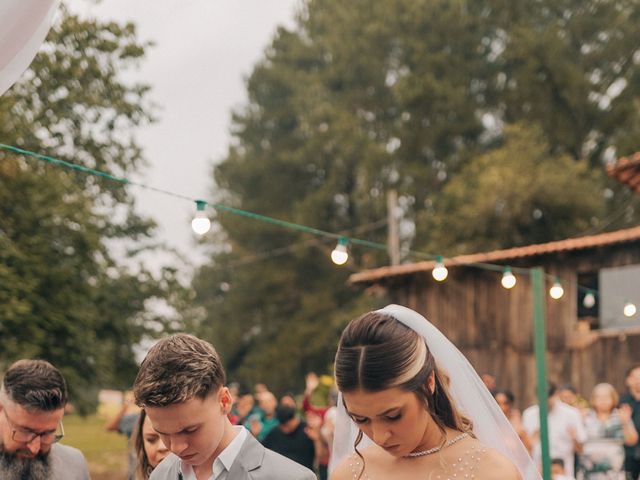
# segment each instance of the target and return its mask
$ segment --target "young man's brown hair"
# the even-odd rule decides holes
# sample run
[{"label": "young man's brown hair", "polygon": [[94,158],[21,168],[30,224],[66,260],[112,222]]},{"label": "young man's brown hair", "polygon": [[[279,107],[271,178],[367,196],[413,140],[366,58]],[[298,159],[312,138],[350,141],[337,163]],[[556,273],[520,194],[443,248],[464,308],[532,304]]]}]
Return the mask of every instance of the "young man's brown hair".
[{"label": "young man's brown hair", "polygon": [[134,394],[138,405],[145,407],[162,407],[185,402],[193,398],[205,398],[211,393],[218,391],[226,382],[225,373],[218,354],[211,344],[192,335],[186,334],[175,334],[161,340],[150,349],[140,368],[134,383]]}]

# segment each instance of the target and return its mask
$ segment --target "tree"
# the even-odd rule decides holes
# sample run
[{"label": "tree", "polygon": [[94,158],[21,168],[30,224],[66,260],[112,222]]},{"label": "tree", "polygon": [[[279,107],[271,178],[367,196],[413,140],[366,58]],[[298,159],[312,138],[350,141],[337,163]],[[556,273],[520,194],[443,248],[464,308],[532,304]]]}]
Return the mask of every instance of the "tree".
[{"label": "tree", "polygon": [[[248,104],[232,116],[233,146],[214,172],[216,200],[237,207],[335,232],[358,232],[372,241],[385,242],[384,229],[365,230],[386,218],[385,193],[392,188],[399,192],[403,229],[403,246],[432,253],[471,251],[578,235],[587,229],[608,227],[604,217],[629,199],[614,189],[611,199],[603,193],[612,186],[602,178],[602,163],[611,153],[626,154],[636,148],[638,111],[630,106],[638,102],[637,57],[636,1],[535,1],[395,0],[363,1],[309,0],[301,8],[295,30],[280,29],[247,81]],[[348,271],[335,269],[324,260],[332,246],[321,242],[305,244],[307,237],[246,219],[220,215],[211,262],[196,275],[197,303],[206,311],[200,329],[222,349],[233,376],[275,383],[282,388],[301,383],[305,369],[330,363],[341,326],[355,312],[372,303],[344,286]],[[352,248],[351,269],[385,264],[385,253]],[[491,194],[480,203],[473,188],[463,188],[466,180]],[[446,216],[449,206],[464,219],[473,219],[473,235],[469,235],[467,222]],[[282,375],[271,370],[265,358],[287,366]],[[521,183],[503,186],[499,179],[511,175]],[[530,175],[526,168],[544,176],[545,184]],[[496,229],[482,228],[480,218],[490,222]],[[569,185],[580,185],[584,190],[563,191]],[[634,215],[615,226],[638,221]],[[496,217],[502,200],[509,202]],[[263,260],[246,263],[254,254]]]},{"label": "tree", "polygon": [[[0,335],[3,340],[0,362],[5,365],[21,357],[42,357],[52,362],[65,373],[74,401],[81,411],[90,410],[95,403],[97,387],[127,388],[138,368],[133,349],[144,336],[164,327],[166,321],[146,309],[150,299],[169,297],[179,290],[174,269],[168,268],[153,276],[131,252],[154,247],[153,222],[136,215],[130,191],[122,184],[40,163],[3,151],[0,155]],[[136,127],[151,120],[145,85],[127,85],[120,74],[141,59],[148,45],[137,42],[134,26],[80,19],[64,10],[61,21],[52,28],[42,49],[20,82],[0,98],[0,138],[5,143],[48,154],[117,175],[129,175],[143,166],[142,153],[133,136]],[[116,248],[124,252],[126,259],[111,252]]]},{"label": "tree", "polygon": [[600,215],[604,207],[602,195],[603,173],[589,169],[589,164],[576,162],[568,156],[552,156],[539,128],[519,124],[506,127],[502,145],[470,161],[444,188],[429,216],[424,217],[433,233],[433,243],[446,255],[465,253],[473,249],[481,251],[545,242],[554,239],[566,238],[590,228],[592,220]]}]

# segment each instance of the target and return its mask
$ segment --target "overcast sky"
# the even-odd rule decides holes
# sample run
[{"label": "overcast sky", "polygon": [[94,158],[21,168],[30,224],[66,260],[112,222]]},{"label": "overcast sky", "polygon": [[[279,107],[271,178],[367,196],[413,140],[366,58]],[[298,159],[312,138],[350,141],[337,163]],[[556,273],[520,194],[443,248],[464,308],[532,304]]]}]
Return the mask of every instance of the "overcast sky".
[{"label": "overcast sky", "polygon": [[[88,0],[66,0],[72,11],[102,19],[130,20],[137,24],[140,40],[152,40],[156,45],[150,49],[135,78],[152,86],[151,99],[160,106],[158,122],[139,131],[138,138],[150,165],[140,180],[146,184],[197,198],[208,198],[212,187],[211,166],[225,154],[229,139],[230,113],[232,108],[243,104],[246,98],[245,80],[271,40],[278,25],[292,26],[299,0],[105,0],[99,3]],[[135,190],[140,211],[155,218],[159,225],[159,236],[197,263],[201,259],[190,226],[194,208],[188,203],[143,190]]]}]

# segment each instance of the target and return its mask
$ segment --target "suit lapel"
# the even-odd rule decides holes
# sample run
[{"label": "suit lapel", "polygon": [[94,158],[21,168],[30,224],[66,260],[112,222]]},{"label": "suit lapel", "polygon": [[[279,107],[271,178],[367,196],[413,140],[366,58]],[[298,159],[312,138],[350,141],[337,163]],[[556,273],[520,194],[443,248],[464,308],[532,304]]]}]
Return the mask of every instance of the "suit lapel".
[{"label": "suit lapel", "polygon": [[233,463],[228,475],[228,480],[245,480],[250,478],[248,472],[258,469],[262,464],[265,453],[265,449],[249,432],[238,455]]}]

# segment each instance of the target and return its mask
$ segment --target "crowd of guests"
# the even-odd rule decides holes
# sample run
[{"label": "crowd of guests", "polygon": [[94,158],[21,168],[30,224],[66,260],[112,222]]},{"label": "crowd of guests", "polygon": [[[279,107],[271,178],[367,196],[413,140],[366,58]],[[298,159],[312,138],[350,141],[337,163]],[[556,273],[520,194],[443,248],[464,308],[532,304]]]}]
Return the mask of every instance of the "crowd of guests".
[{"label": "crowd of guests", "polygon": [[[554,480],[638,479],[640,474],[640,363],[630,368],[626,375],[627,392],[621,395],[607,382],[595,386],[586,400],[570,386],[556,387],[550,384],[548,394],[548,429],[550,453]],[[89,476],[85,460],[78,450],[56,443],[64,436],[63,417],[68,397],[64,379],[56,368],[43,360],[21,360],[10,367],[4,376],[0,396],[0,470],[3,479],[56,479],[87,480]],[[300,396],[286,394],[278,398],[263,384],[256,384],[252,391],[243,391],[238,384],[232,384],[222,390],[224,398],[218,399],[226,423],[237,432],[241,431],[263,447],[313,471],[323,480],[328,476],[327,468],[332,448],[336,414],[337,390],[331,387],[326,398],[317,405],[312,402],[320,384],[318,376],[311,372],[306,377],[304,393]],[[171,453],[160,436],[171,439],[174,434],[160,434],[154,429],[146,410],[131,411],[134,400],[130,399],[117,416],[108,422],[107,430],[117,430],[131,438],[130,480],[147,480],[156,466]],[[529,453],[539,462],[541,454],[538,405],[533,405],[521,413],[514,407],[515,397],[509,390],[496,388],[494,377],[486,375],[482,378]],[[144,397],[144,391],[136,396],[138,402],[142,399],[155,416],[154,425],[162,432],[163,418],[173,419],[173,404],[153,406],[160,400]],[[151,382],[146,395],[155,395],[157,385]],[[180,406],[201,398],[196,395],[195,400],[177,401]],[[301,469],[299,478],[311,478]]]},{"label": "crowd of guests", "polygon": [[[610,383],[600,383],[593,388],[587,399],[579,394],[571,385],[556,386],[551,383],[548,390],[548,432],[552,471],[554,480],[612,480],[639,479],[640,472],[640,364],[631,367],[626,374],[627,393],[620,395]],[[538,405],[534,405],[521,412],[514,407],[515,397],[510,390],[496,388],[494,377],[486,374],[483,379],[512,426],[531,455],[540,463],[541,453]]]}]

